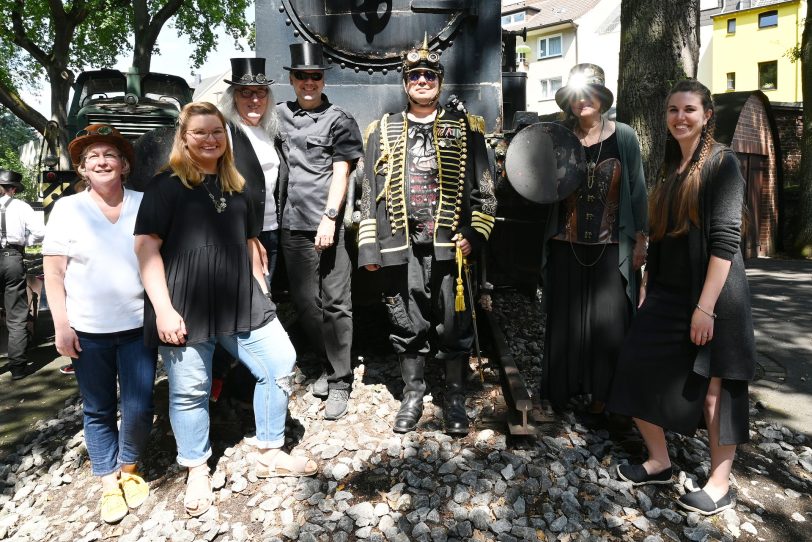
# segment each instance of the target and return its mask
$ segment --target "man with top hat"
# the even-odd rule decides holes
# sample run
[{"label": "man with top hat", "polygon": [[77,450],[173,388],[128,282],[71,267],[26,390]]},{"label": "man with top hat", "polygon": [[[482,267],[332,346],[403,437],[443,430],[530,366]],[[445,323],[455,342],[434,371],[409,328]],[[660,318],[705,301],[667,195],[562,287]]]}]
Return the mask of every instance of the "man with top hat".
[{"label": "man with top hat", "polygon": [[278,108],[282,129],[285,133],[289,148],[289,180],[280,186],[281,242],[292,297],[301,322],[310,342],[329,367],[313,386],[313,395],[326,396],[324,418],[330,420],[338,419],[347,413],[349,393],[352,381],[351,348],[353,329],[350,285],[352,265],[345,246],[345,233],[341,219],[350,173],[355,163],[363,154],[361,135],[356,120],[342,108],[331,103],[323,93],[325,71],[331,67],[325,63],[321,46],[317,44],[304,43],[290,45],[291,65],[283,67],[290,72],[290,83],[296,93],[296,100],[279,104]]},{"label": "man with top hat", "polygon": [[0,227],[0,283],[3,289],[6,326],[8,330],[8,356],[12,380],[23,379],[27,374],[27,358],[26,351],[29,339],[27,330],[28,306],[26,273],[24,265],[24,248],[30,237],[36,243],[42,240],[44,233],[43,227],[36,218],[34,210],[25,202],[14,198],[16,193],[24,190],[21,173],[0,168]]},{"label": "man with top hat", "polygon": [[385,273],[385,301],[392,326],[390,338],[399,358],[404,385],[403,400],[394,422],[394,431],[403,433],[416,429],[423,407],[425,358],[431,350],[429,336],[437,335],[436,359],[445,362],[444,425],[449,434],[467,434],[469,425],[465,407],[464,384],[473,337],[470,303],[465,307],[461,272],[463,259],[473,257],[487,240],[494,225],[496,204],[484,139],[484,120],[479,117],[441,108],[439,102],[444,73],[439,54],[430,50],[425,39],[422,47],[406,53],[403,64],[403,83],[409,104],[403,112],[385,115],[367,129],[366,152],[363,169],[358,265],[370,270]]},{"label": "man with top hat", "polygon": [[270,87],[273,81],[265,75],[265,58],[231,58],[231,79],[224,80],[228,85],[218,105],[227,121],[236,167],[246,181],[246,188],[253,199],[258,222],[262,224],[262,230],[258,238],[261,244],[260,253],[266,254],[268,285],[275,269],[278,243],[278,213],[276,193],[279,185],[286,182],[288,173],[287,156],[287,145],[279,131],[279,117]]}]

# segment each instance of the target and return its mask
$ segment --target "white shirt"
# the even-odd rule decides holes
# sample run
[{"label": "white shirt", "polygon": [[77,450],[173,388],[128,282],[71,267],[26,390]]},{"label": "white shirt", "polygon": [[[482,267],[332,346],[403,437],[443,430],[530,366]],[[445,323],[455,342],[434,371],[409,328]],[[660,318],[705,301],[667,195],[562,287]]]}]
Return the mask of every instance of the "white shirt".
[{"label": "white shirt", "polygon": [[90,333],[111,333],[143,327],[144,292],[134,248],[134,224],[143,194],[125,189],[121,212],[116,224],[111,223],[86,191],[58,199],[48,219],[43,247],[43,255],[67,256],[68,260],[65,276],[66,306],[69,323],[75,330]]},{"label": "white shirt", "polygon": [[33,208],[27,203],[4,194],[0,199],[0,206],[4,206],[8,203],[5,214],[6,230],[6,241],[8,245],[25,245],[29,239],[35,244],[42,240],[44,233],[44,229]]},{"label": "white shirt", "polygon": [[279,172],[280,160],[273,142],[261,126],[251,126],[241,123],[241,127],[251,143],[262,169],[265,179],[265,191],[266,199],[262,231],[274,230],[278,229],[278,224],[274,194]]}]

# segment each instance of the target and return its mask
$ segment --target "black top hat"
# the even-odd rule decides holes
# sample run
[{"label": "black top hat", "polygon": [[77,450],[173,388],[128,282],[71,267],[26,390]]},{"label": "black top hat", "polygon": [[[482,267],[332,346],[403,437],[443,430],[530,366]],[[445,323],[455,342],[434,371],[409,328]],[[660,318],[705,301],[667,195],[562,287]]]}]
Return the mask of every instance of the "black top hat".
[{"label": "black top hat", "polygon": [[0,169],[0,185],[5,186],[13,186],[22,191],[25,187],[22,183],[22,175],[15,171]]},{"label": "black top hat", "polygon": [[291,66],[282,66],[286,70],[323,70],[330,69],[333,67],[325,63],[322,46],[317,44],[306,42],[307,43],[295,44],[290,44]]},{"label": "black top hat", "polygon": [[570,71],[567,86],[562,87],[555,93],[555,99],[560,108],[567,113],[570,110],[569,101],[571,97],[576,96],[579,92],[583,92],[588,88],[597,96],[601,103],[601,114],[609,110],[613,103],[614,99],[613,93],[605,86],[605,75],[602,68],[594,64],[586,63],[574,65]]},{"label": "black top hat", "polygon": [[231,64],[232,80],[224,79],[227,84],[242,86],[269,85],[275,83],[265,75],[265,58],[241,57],[230,59]]}]

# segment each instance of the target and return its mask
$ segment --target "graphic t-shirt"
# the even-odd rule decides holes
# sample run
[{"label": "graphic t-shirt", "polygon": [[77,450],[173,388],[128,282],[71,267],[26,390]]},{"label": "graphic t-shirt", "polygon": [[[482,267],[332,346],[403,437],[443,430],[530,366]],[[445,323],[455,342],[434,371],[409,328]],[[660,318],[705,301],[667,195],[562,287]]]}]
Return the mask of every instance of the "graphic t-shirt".
[{"label": "graphic t-shirt", "polygon": [[410,233],[412,243],[417,244],[431,243],[433,238],[435,214],[439,191],[438,178],[439,171],[433,137],[433,123],[415,123],[409,122],[407,137],[407,201]]}]

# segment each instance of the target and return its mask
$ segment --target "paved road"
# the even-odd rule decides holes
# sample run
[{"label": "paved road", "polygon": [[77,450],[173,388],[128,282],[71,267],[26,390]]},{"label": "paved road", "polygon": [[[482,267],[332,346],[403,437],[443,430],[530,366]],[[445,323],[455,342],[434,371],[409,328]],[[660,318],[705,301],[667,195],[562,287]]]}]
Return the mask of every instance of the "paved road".
[{"label": "paved road", "polygon": [[752,296],[752,306],[759,365],[764,375],[753,383],[750,394],[764,405],[761,418],[780,422],[796,431],[808,434],[812,433],[812,261],[768,259],[756,259],[747,261],[747,270]]}]

